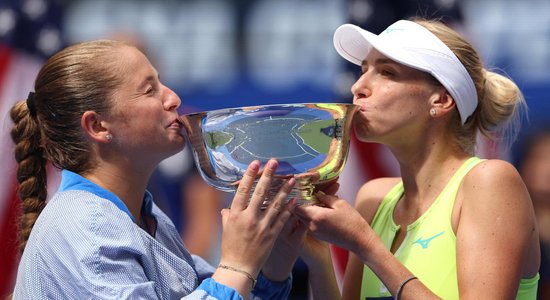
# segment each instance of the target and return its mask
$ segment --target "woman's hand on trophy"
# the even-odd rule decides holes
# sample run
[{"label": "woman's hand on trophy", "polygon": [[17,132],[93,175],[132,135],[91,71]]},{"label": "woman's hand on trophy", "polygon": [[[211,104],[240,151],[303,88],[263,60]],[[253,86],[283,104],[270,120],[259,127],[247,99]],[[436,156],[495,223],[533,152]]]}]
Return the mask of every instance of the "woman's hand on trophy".
[{"label": "woman's hand on trophy", "polygon": [[[289,205],[285,205],[285,201],[296,180],[291,179],[286,182],[268,204],[264,206],[264,202],[269,195],[269,191],[274,174],[278,164],[276,160],[270,160],[266,165],[251,196],[251,191],[260,168],[260,164],[257,160],[250,164],[237,190],[230,208],[222,210],[222,217],[223,231],[220,264],[241,270],[256,278],[261,268],[264,264],[276,240],[291,214]],[[217,280],[215,275],[213,279]]]},{"label": "woman's hand on trophy", "polygon": [[370,244],[371,238],[375,235],[368,223],[363,218],[346,200],[330,195],[319,192],[315,194],[321,205],[298,206],[293,209],[293,214],[297,216],[306,226],[315,237],[351,251],[358,249],[360,245],[365,243]]}]

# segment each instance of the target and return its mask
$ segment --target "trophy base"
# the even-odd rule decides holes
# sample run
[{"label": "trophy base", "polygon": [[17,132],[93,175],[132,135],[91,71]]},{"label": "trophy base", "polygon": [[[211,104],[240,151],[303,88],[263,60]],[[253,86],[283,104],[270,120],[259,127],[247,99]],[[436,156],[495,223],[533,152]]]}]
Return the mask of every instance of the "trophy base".
[{"label": "trophy base", "polygon": [[[285,203],[287,203],[293,199],[296,199],[298,205],[313,205],[319,203],[318,199],[314,194],[315,190],[315,186],[312,182],[311,178],[307,177],[295,177],[296,181],[295,185],[291,191],[288,195]],[[267,205],[277,193],[284,184],[288,181],[288,177],[284,178],[280,178],[276,177],[272,181],[271,187],[268,193],[268,200],[264,201],[264,205]],[[251,194],[253,193],[258,181],[258,178],[255,182],[251,192]]]}]

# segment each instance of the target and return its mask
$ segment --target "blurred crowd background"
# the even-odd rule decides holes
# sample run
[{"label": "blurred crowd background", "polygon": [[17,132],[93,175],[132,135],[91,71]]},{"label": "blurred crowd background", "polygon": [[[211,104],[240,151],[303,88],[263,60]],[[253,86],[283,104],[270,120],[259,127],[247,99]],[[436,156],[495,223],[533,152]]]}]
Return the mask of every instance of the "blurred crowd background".
[{"label": "blurred crowd background", "polygon": [[[530,190],[541,225],[543,255],[549,255],[550,240],[550,74],[550,0],[364,0],[79,0],[0,0],[0,294],[2,298],[12,290],[19,256],[16,237],[18,210],[13,153],[9,132],[11,124],[8,113],[11,106],[32,91],[34,77],[46,58],[64,46],[80,41],[100,38],[123,39],[133,43],[145,52],[159,72],[164,83],[178,93],[182,100],[181,113],[260,104],[315,102],[351,102],[350,88],[360,71],[338,56],[332,45],[332,33],[342,23],[353,23],[378,33],[396,20],[415,16],[441,19],[465,35],[477,48],[488,68],[497,69],[513,78],[524,92],[529,108],[529,121],[524,121],[519,141],[509,150],[496,143],[483,140],[478,150],[478,156],[504,158],[518,166]],[[161,164],[151,181],[150,189],[154,194],[159,205],[173,219],[185,242],[193,252],[200,254],[213,264],[217,262],[220,226],[219,211],[231,199],[230,195],[212,189],[201,180],[193,166],[190,153],[185,150]],[[394,163],[383,146],[356,143],[353,139],[349,160],[340,180],[342,186],[339,195],[352,201],[359,187],[366,179],[397,174]],[[299,261],[295,269],[294,299],[307,299],[307,270]],[[346,260],[345,251],[334,249],[335,266],[340,273]],[[55,191],[57,171],[52,169],[51,191]],[[548,277],[546,264],[541,270],[543,283]]]}]

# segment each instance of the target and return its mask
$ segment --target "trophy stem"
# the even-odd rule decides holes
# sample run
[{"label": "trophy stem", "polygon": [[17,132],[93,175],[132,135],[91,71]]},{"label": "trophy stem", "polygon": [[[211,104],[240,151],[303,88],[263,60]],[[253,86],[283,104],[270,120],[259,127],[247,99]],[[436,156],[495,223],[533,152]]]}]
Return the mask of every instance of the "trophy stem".
[{"label": "trophy stem", "polygon": [[[300,178],[295,178],[296,182],[293,188],[287,197],[286,202],[290,201],[291,199],[296,198],[298,205],[312,205],[318,203],[317,198],[313,194],[315,186],[314,185],[309,177],[302,177]],[[269,192],[269,197],[270,201],[277,193],[284,184],[288,179],[286,178],[273,178]],[[251,192],[252,194],[258,182],[258,179],[256,179]]]}]

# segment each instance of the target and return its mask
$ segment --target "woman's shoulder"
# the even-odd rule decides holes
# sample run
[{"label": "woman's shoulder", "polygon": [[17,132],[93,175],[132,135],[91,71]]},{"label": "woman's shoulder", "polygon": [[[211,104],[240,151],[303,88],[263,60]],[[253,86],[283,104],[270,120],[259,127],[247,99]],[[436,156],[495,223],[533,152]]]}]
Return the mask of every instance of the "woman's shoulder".
[{"label": "woman's shoulder", "polygon": [[[464,178],[459,191],[460,198],[462,199],[462,211],[481,211],[489,210],[496,213],[501,210],[510,210],[510,208],[521,209],[523,211],[527,211],[531,210],[530,198],[526,187],[518,171],[513,165],[506,161],[498,159],[488,159],[480,162],[468,172]],[[471,208],[467,210],[464,208]]]},{"label": "woman's shoulder", "polygon": [[466,192],[478,193],[485,189],[490,190],[525,189],[522,179],[518,171],[513,165],[506,161],[498,159],[487,159],[480,162],[469,171],[464,178],[463,183],[463,191]]},{"label": "woman's shoulder", "polygon": [[365,219],[369,222],[371,221],[380,204],[385,197],[390,191],[393,188],[402,181],[400,177],[385,177],[381,178],[373,179],[365,183],[359,190],[357,194],[356,201],[356,209],[362,214]]},{"label": "woman's shoulder", "polygon": [[127,213],[123,211],[112,202],[87,191],[79,190],[70,190],[56,193],[49,202],[40,217],[44,220],[44,226],[66,228],[60,232],[64,232],[77,231],[82,233],[95,234],[104,234],[103,229],[131,231],[134,222]]},{"label": "woman's shoulder", "polygon": [[468,172],[464,178],[457,194],[457,201],[461,202],[457,228],[457,246],[462,255],[483,241],[483,254],[476,254],[484,257],[483,261],[475,261],[475,266],[482,269],[493,268],[502,261],[507,261],[508,270],[515,268],[521,272],[523,278],[530,278],[536,274],[539,262],[539,252],[538,231],[532,203],[526,187],[519,173],[514,166],[504,160],[492,159],[480,162]]},{"label": "woman's shoulder", "polygon": [[91,263],[98,263],[104,255],[128,252],[138,255],[145,253],[141,231],[129,216],[108,200],[86,191],[76,190],[57,192],[52,198],[38,218],[32,231],[27,247],[34,248],[37,254],[50,257],[55,257],[55,253],[64,253],[64,256],[72,258],[67,261],[59,261],[59,264],[82,261],[84,259]]},{"label": "woman's shoulder", "polygon": [[472,176],[489,175],[493,176],[493,175],[502,173],[503,176],[498,176],[496,177],[511,176],[519,176],[519,174],[514,166],[510,163],[504,160],[500,159],[482,159],[468,174],[468,176]]},{"label": "woman's shoulder", "polygon": [[124,232],[131,232],[131,218],[125,217],[130,221],[125,221],[124,216],[118,214],[105,204],[106,200],[86,191],[72,190],[55,193],[39,216],[32,230],[27,247],[49,257],[55,257],[56,253],[62,253],[76,257],[96,257],[96,253],[101,246],[111,244],[122,245],[135,243],[135,238],[124,238]]}]

